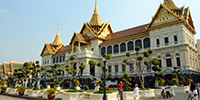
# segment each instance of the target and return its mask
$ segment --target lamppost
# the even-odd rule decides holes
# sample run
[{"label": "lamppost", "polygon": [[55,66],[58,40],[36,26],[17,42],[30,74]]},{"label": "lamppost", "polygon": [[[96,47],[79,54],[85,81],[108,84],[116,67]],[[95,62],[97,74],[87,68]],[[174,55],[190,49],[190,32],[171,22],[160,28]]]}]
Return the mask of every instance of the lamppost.
[{"label": "lamppost", "polygon": [[104,91],[103,100],[107,100],[106,91],[106,73],[105,75],[106,71],[106,55],[104,53],[103,57],[103,61],[104,65],[103,69],[104,73]]}]

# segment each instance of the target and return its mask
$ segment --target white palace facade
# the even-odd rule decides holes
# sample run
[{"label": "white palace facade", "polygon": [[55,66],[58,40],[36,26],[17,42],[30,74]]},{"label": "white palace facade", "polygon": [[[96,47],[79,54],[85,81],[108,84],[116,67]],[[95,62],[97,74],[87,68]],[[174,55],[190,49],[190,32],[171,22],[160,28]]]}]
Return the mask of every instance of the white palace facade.
[{"label": "white palace facade", "polygon": [[[86,67],[80,79],[82,84],[90,84],[94,83],[94,79],[96,80],[101,77],[101,70],[98,66],[92,67],[87,63],[92,60],[97,63],[102,61],[102,54],[106,53],[112,55],[112,59],[107,61],[106,66],[109,70],[109,72],[114,76],[111,80],[111,85],[116,85],[119,80],[123,77],[124,73],[129,73],[135,82],[136,80],[134,71],[135,63],[136,51],[133,49],[137,46],[140,46],[141,50],[140,52],[146,51],[149,49],[155,50],[151,57],[154,58],[158,58],[160,62],[160,67],[162,67],[162,72],[165,76],[165,80],[170,80],[172,76],[173,67],[177,66],[180,70],[181,68],[183,74],[190,74],[194,81],[200,81],[199,77],[200,75],[200,40],[197,40],[196,45],[194,37],[196,33],[189,7],[181,6],[183,7],[178,7],[174,4],[173,0],[164,0],[164,3],[160,5],[157,11],[153,17],[150,23],[117,32],[113,32],[111,25],[108,21],[103,23],[98,12],[97,5],[97,1],[95,4],[95,8],[94,13],[90,21],[83,24],[82,28],[79,33],[74,32],[73,36],[69,45],[65,46],[61,41],[59,33],[59,26],[54,42],[49,44],[45,43],[44,47],[41,53],[42,61],[42,65],[48,69],[52,66],[57,63],[61,64],[62,68],[65,69],[65,65],[69,65],[72,63],[69,59],[70,56],[74,55],[76,59],[73,61],[74,63],[73,67],[79,71],[79,66],[85,63]],[[151,84],[153,79],[154,71],[151,70],[151,66],[149,66],[144,70],[145,82],[146,80],[145,87]],[[128,52],[131,52],[130,66],[122,67],[123,59],[128,58],[124,55]],[[68,79],[66,76],[66,80]]]}]

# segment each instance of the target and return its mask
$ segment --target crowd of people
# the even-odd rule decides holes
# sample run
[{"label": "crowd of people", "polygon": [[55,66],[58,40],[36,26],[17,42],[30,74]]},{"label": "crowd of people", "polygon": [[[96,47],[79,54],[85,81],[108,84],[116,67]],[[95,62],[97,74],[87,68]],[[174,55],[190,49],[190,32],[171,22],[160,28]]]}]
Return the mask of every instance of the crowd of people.
[{"label": "crowd of people", "polygon": [[[188,94],[188,100],[199,100],[199,92],[200,86],[199,88],[199,83],[194,83],[190,85],[190,90]],[[171,98],[172,96],[170,93],[169,88],[170,90],[170,86],[167,84],[166,83],[164,89],[162,89],[161,94],[162,95],[164,99]],[[139,91],[138,86],[136,83],[135,86],[133,93],[133,96],[134,100],[137,100],[138,94],[139,96]],[[121,81],[120,84],[117,85],[119,91],[120,99],[123,100],[123,85]]]}]

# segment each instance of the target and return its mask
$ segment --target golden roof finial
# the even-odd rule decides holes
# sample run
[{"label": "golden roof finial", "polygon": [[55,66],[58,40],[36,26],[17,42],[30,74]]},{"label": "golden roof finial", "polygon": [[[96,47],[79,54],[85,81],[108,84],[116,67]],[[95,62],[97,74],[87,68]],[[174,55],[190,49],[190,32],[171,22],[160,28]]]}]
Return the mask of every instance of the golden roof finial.
[{"label": "golden roof finial", "polygon": [[95,8],[94,13],[98,13],[97,2],[97,0],[95,0]]},{"label": "golden roof finial", "polygon": [[95,8],[94,13],[90,21],[91,26],[101,26],[103,23],[98,12],[97,4],[97,0],[95,0]]},{"label": "golden roof finial", "polygon": [[58,24],[57,35],[59,35],[59,27],[60,21],[58,21]]},{"label": "golden roof finial", "polygon": [[163,6],[164,5],[168,7],[168,8],[172,10],[177,9],[181,9],[179,8],[174,4],[173,0],[164,0]]},{"label": "golden roof finial", "polygon": [[56,37],[53,43],[54,46],[57,46],[61,44],[62,45],[64,45],[61,41],[59,33],[59,22],[61,21],[58,21],[58,28],[57,32]]}]

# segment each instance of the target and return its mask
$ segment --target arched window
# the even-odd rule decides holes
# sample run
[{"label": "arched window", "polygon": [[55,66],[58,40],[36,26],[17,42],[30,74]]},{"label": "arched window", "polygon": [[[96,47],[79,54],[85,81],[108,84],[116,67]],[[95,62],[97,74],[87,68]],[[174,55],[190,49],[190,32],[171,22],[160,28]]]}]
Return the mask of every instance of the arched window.
[{"label": "arched window", "polygon": [[171,57],[171,55],[170,54],[166,54],[166,57]]},{"label": "arched window", "polygon": [[55,63],[55,57],[53,57],[53,63]]},{"label": "arched window", "polygon": [[58,57],[56,57],[56,63],[58,63]]},{"label": "arched window", "polygon": [[142,50],[142,41],[140,40],[136,40],[135,42],[135,46],[139,46]]},{"label": "arched window", "polygon": [[150,46],[150,38],[145,38],[143,41],[144,45],[144,48],[149,48]]},{"label": "arched window", "polygon": [[62,62],[62,56],[60,56],[60,62]]},{"label": "arched window", "polygon": [[115,65],[115,72],[118,72],[118,65]]},{"label": "arched window", "polygon": [[114,53],[119,53],[119,46],[120,45],[116,44],[114,46]]},{"label": "arched window", "polygon": [[126,45],[127,44],[124,43],[120,44],[120,52],[126,52]]},{"label": "arched window", "polygon": [[132,41],[128,42],[128,51],[134,50],[134,46]]},{"label": "arched window", "polygon": [[107,48],[103,47],[101,49],[101,55],[104,55],[106,50],[105,49]]},{"label": "arched window", "polygon": [[107,49],[107,54],[112,54],[112,46],[108,46]]}]

